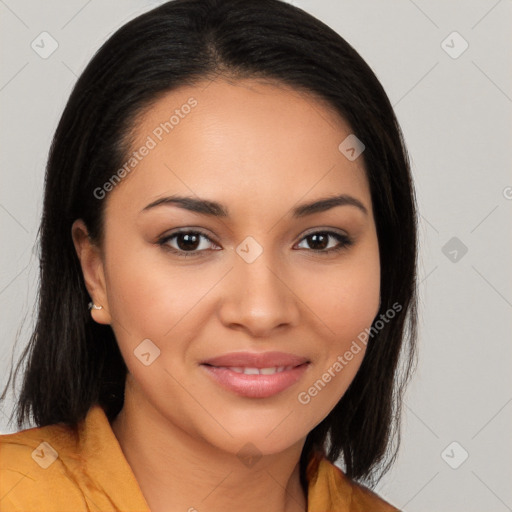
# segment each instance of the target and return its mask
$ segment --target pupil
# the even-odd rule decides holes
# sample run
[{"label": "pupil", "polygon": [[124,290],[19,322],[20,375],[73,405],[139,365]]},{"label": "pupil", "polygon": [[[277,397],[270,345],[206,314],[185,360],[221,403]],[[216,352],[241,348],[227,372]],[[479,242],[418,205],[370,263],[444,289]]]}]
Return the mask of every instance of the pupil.
[{"label": "pupil", "polygon": [[[308,237],[313,240],[313,249],[318,250],[324,249],[327,245],[327,241],[328,237],[323,234],[315,234]],[[320,246],[315,247],[315,243],[319,243],[318,242],[319,239],[323,239],[323,243],[320,243]]]},{"label": "pupil", "polygon": [[[197,235],[193,234],[189,234],[185,233],[187,234],[181,234],[178,238],[178,246],[183,250],[189,249],[189,250],[197,248],[198,242],[199,237]],[[180,240],[185,241],[185,243],[180,243]]]}]

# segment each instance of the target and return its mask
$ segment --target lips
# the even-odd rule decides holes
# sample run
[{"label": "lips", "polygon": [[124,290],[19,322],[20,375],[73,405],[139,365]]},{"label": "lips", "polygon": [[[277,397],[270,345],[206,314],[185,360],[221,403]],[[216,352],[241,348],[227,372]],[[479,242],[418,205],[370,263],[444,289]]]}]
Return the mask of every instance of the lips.
[{"label": "lips", "polygon": [[224,355],[209,359],[201,363],[201,366],[213,380],[223,388],[243,397],[252,398],[267,398],[283,391],[297,382],[308,368],[310,362],[307,358],[296,355],[279,352],[254,353],[244,352],[239,352]]},{"label": "lips", "polygon": [[231,367],[254,368],[259,369],[266,368],[295,367],[305,363],[309,362],[307,358],[293,354],[281,352],[267,352],[261,353],[239,352],[234,352],[205,360],[201,363],[217,367]]}]

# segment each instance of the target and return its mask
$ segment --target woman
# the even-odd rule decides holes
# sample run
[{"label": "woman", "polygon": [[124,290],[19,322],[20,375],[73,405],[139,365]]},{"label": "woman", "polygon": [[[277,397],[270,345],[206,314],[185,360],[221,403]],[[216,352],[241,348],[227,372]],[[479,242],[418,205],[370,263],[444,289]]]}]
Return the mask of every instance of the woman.
[{"label": "woman", "polygon": [[[103,45],[78,80],[56,130],[47,168],[41,235],[41,283],[37,326],[22,359],[29,358],[17,407],[18,426],[31,416],[38,427],[0,437],[0,503],[3,510],[148,510],[385,511],[398,510],[370,490],[396,457],[401,393],[413,367],[416,318],[416,212],[408,158],[391,104],[376,77],[358,54],[334,30],[297,8],[277,0],[174,0],[128,22]],[[340,459],[343,472],[333,464]]]}]

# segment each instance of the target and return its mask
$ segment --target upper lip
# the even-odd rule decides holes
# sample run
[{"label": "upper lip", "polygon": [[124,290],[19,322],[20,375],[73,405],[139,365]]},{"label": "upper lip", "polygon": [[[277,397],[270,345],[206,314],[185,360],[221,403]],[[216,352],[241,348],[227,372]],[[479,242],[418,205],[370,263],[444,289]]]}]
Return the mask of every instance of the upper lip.
[{"label": "upper lip", "polygon": [[200,363],[218,367],[238,367],[261,368],[283,367],[290,366],[297,366],[309,362],[308,358],[293,354],[281,352],[265,352],[261,353],[245,352],[232,352],[205,360]]}]

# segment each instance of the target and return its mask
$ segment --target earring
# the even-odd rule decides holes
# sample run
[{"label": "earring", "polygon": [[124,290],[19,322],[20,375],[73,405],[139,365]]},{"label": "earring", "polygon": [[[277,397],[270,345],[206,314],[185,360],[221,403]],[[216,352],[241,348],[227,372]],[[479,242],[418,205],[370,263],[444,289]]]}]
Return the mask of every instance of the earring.
[{"label": "earring", "polygon": [[98,306],[96,305],[92,302],[91,301],[88,305],[89,310],[90,309],[93,309],[100,310],[104,308],[102,306]]}]

